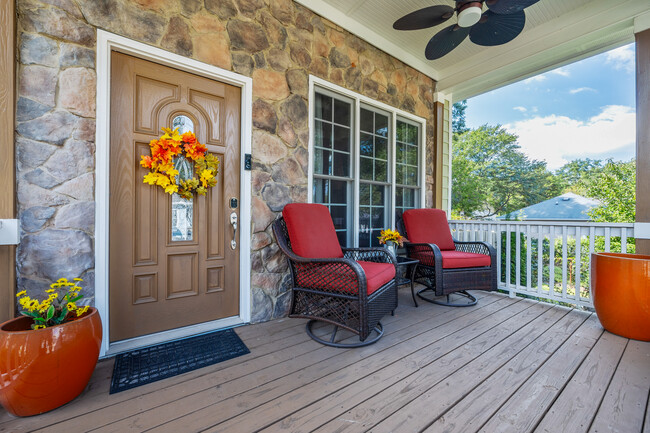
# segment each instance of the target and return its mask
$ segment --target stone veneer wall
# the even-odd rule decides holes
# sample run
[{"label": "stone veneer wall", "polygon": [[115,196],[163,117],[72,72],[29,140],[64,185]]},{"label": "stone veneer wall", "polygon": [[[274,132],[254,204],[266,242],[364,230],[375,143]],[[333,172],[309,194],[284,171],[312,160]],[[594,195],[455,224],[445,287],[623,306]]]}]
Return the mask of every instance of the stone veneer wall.
[{"label": "stone veneer wall", "polygon": [[426,207],[433,206],[433,93],[436,82],[291,0],[18,0],[18,66],[16,139],[18,206],[23,232],[17,256],[18,289],[41,290],[49,281],[64,276],[85,278],[86,295],[94,299],[94,250],[95,102],[96,82],[95,63],[96,27],[254,78],[253,85],[252,257],[252,320],[256,322],[286,315],[289,305],[287,264],[272,237],[270,225],[286,203],[307,201],[308,131],[308,75],[313,75],[427,119]]}]

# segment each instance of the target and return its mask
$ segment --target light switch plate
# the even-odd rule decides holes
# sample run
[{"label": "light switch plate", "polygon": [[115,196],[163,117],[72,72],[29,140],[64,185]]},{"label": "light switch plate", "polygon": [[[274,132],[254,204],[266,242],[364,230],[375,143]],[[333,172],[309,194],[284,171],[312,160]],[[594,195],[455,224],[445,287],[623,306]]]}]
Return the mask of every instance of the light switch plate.
[{"label": "light switch plate", "polygon": [[15,219],[0,219],[0,245],[15,245],[19,244],[19,220]]}]

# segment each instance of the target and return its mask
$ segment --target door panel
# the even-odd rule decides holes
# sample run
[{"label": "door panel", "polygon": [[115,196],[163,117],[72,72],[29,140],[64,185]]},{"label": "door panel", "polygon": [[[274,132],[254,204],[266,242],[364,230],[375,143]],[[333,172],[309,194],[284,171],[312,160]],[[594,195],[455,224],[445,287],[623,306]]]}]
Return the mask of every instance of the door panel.
[{"label": "door panel", "polygon": [[[240,88],[119,53],[113,51],[111,71],[110,260],[110,341],[116,341],[237,315],[239,311],[239,238],[235,239],[238,248],[232,249],[233,230],[230,224],[230,212],[240,212],[229,208],[230,197],[240,199]],[[143,177],[149,171],[139,166],[140,156],[149,154],[148,142],[161,136],[160,127],[170,127],[177,116],[186,116],[200,142],[219,158],[220,163],[216,186],[210,189],[205,196],[196,196],[189,203],[178,199],[172,215],[172,197],[160,188],[144,184]],[[172,218],[178,223],[173,228]]]}]

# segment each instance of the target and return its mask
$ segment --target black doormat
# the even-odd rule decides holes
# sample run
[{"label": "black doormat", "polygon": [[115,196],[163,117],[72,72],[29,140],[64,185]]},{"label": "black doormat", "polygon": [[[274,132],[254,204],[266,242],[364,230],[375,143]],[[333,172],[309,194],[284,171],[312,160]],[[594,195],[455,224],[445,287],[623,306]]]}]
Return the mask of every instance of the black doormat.
[{"label": "black doormat", "polygon": [[148,347],[117,355],[115,361],[110,390],[110,394],[116,393],[167,378],[250,353],[248,349],[233,329],[227,329]]}]

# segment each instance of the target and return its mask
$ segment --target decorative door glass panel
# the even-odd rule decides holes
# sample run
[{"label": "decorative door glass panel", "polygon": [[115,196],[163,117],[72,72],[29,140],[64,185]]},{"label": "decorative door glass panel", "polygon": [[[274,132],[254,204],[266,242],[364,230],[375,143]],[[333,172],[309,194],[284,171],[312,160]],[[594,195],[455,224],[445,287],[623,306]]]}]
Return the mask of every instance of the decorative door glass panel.
[{"label": "decorative door glass panel", "polygon": [[[171,202],[171,241],[191,241],[193,238],[193,218],[194,204],[193,199],[185,199],[174,193]],[[193,177],[193,163],[182,156],[174,158],[174,166],[179,172],[177,179],[177,185],[182,180],[186,180]],[[182,134],[186,132],[194,132],[194,125],[191,119],[184,115],[177,115],[172,122],[172,129],[178,128],[178,132]]]}]

